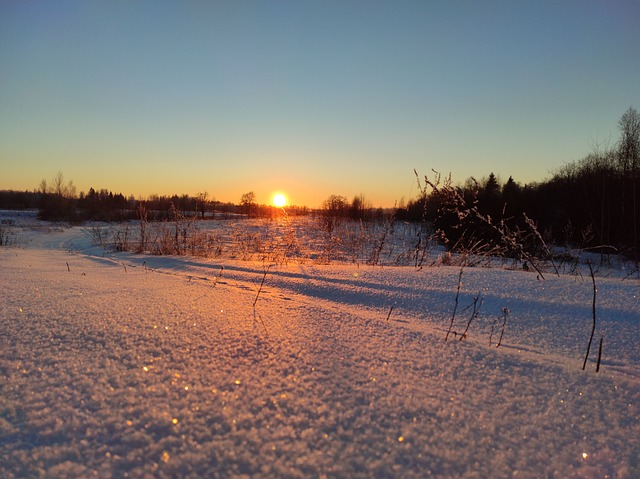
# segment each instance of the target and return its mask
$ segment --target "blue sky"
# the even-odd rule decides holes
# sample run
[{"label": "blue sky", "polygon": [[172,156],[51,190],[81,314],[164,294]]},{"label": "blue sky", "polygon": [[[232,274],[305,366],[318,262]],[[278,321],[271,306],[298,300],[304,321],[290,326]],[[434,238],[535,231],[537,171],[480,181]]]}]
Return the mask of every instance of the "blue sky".
[{"label": "blue sky", "polygon": [[1,1],[0,12],[0,189],[33,189],[60,171],[81,190],[105,188],[142,198],[151,194],[194,194],[204,190],[220,201],[238,202],[242,193],[254,190],[259,202],[268,203],[273,191],[284,191],[293,204],[317,206],[331,193],[351,197],[362,192],[376,206],[389,206],[416,193],[413,169],[426,174],[433,168],[460,181],[472,175],[481,178],[493,171],[505,181],[511,175],[519,182],[543,181],[556,168],[586,156],[596,144],[614,143],[618,136],[617,121],[630,105],[640,109],[640,3],[633,1],[200,1]]}]

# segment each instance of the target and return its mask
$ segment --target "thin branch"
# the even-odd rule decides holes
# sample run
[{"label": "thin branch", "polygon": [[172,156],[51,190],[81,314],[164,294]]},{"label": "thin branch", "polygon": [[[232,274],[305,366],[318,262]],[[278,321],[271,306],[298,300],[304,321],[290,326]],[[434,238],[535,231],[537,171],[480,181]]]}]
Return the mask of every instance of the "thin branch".
[{"label": "thin branch", "polygon": [[598,357],[597,359],[596,372],[599,372],[600,368],[602,353],[603,342],[603,338],[601,335],[599,346]]},{"label": "thin branch", "polygon": [[463,273],[463,267],[461,267],[458,278],[457,289],[455,300],[455,303],[449,328],[445,337],[445,341],[447,341],[450,334],[452,330],[459,301],[459,295],[462,284],[461,280]]},{"label": "thin branch", "polygon": [[590,260],[588,264],[593,285],[592,317],[593,321],[592,324],[592,328],[590,338],[588,344],[587,350],[585,356],[582,369],[585,370],[590,350],[596,327],[596,299],[597,289],[593,270]]},{"label": "thin branch", "polygon": [[473,309],[472,313],[468,321],[465,329],[459,339],[461,342],[465,338],[472,322],[478,315],[483,302],[483,298],[479,292],[478,295],[474,297],[473,304],[472,302]]},{"label": "thin branch", "polygon": [[[224,268],[224,266],[222,265],[219,272],[218,276],[215,278],[213,286],[214,287],[216,286],[218,282],[222,275]],[[255,301],[254,304],[255,306]],[[256,299],[257,301],[257,298]]]},{"label": "thin branch", "polygon": [[254,301],[253,304],[254,308],[256,304],[263,287],[267,274],[272,265],[269,265],[265,270],[262,279],[261,283]]},{"label": "thin branch", "polygon": [[259,319],[259,321],[262,325],[265,331],[266,336],[269,337],[269,334],[265,324],[262,318],[259,313],[258,314],[255,307],[255,303],[253,308],[254,318],[254,322],[257,322]]},{"label": "thin branch", "polygon": [[504,317],[501,333],[497,344],[496,347],[497,349],[501,344],[507,321],[507,317],[508,317],[510,311],[508,307],[503,307],[502,310]]}]

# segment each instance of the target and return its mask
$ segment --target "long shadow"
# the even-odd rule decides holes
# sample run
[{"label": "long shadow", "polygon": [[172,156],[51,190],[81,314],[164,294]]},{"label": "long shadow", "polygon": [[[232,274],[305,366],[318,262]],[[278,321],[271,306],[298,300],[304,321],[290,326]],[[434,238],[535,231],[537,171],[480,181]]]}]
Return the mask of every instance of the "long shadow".
[{"label": "long shadow", "polygon": [[[334,278],[325,276],[317,271],[313,273],[277,270],[272,268],[268,273],[266,286],[278,288],[318,299],[326,299],[349,305],[388,307],[399,294],[403,310],[427,313],[426,307],[431,312],[450,312],[454,298],[453,288],[456,274],[452,272],[452,289],[430,288],[428,272],[421,285],[405,286],[375,282],[371,280]],[[105,256],[85,255],[91,260],[105,264],[116,265],[125,263],[128,267],[145,267],[150,270],[167,270],[173,273],[196,277],[203,274],[203,278],[214,280],[219,277],[221,268],[224,268],[223,279],[232,279],[247,283],[246,274],[260,279],[264,274],[263,268],[220,262],[211,263],[189,259],[185,257],[168,257],[139,256],[128,253],[119,253],[114,256]],[[518,309],[525,311],[539,311],[557,316],[574,315],[577,308],[581,317],[589,318],[591,314],[591,306],[587,304],[550,304],[543,300],[517,298]],[[633,317],[626,310],[610,307],[606,309],[609,320],[617,322],[633,322],[639,320],[640,316]],[[499,309],[510,301],[499,295],[484,292],[485,302],[484,311],[494,306]],[[468,297],[468,301],[472,301],[473,293],[467,292],[463,298]]]},{"label": "long shadow", "polygon": [[[373,281],[372,279],[327,277],[320,271],[286,271],[270,269],[265,284],[266,294],[273,290],[286,291],[306,297],[364,309],[381,309],[381,319],[392,305],[398,318],[411,316],[412,320],[437,320],[450,317],[455,297],[454,286],[457,274],[451,270],[451,289],[443,288],[441,276],[437,286],[430,285],[428,271],[414,286],[398,285]],[[534,329],[545,336],[560,327],[554,334],[575,334],[582,325],[569,318],[585,318],[586,323],[591,316],[591,304],[562,303],[545,301],[545,296],[526,298],[521,297],[511,298],[500,294],[500,285],[496,283],[496,293],[483,291],[484,302],[482,316],[487,317],[498,314],[502,307],[510,307],[513,319],[508,328],[514,335],[531,333]],[[183,275],[221,284],[228,284],[232,281],[257,285],[265,270],[257,266],[198,261],[184,257],[161,257],[139,256],[128,253],[119,254],[104,257],[87,255],[88,259],[104,264],[117,265],[124,264],[128,267],[143,267],[167,274]],[[609,342],[628,328],[611,328],[611,324],[626,325],[637,324],[639,316],[623,309],[610,306],[598,312],[611,330]],[[471,304],[474,294],[467,290],[461,297],[461,305]],[[635,362],[640,354],[634,353],[630,359]],[[464,320],[465,313],[460,315],[460,320]]]}]

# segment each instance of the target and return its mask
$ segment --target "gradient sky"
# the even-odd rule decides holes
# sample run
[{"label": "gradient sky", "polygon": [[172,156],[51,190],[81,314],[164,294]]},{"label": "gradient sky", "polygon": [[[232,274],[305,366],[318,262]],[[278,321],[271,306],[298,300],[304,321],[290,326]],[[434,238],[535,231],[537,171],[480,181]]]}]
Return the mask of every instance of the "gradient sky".
[{"label": "gradient sky", "polygon": [[362,193],[377,206],[388,206],[417,194],[413,169],[426,174],[433,168],[460,181],[472,175],[481,178],[493,171],[505,181],[510,175],[522,183],[546,179],[554,169],[585,156],[598,144],[614,143],[618,137],[617,121],[630,105],[640,109],[640,2],[595,0],[469,1],[203,1],[1,0],[0,5],[0,189],[32,190],[61,171],[81,190],[105,188],[137,197],[206,192],[220,201],[239,202],[241,194],[253,189],[259,203],[268,203],[274,190],[285,191],[291,203],[316,207],[331,193],[349,197]]}]

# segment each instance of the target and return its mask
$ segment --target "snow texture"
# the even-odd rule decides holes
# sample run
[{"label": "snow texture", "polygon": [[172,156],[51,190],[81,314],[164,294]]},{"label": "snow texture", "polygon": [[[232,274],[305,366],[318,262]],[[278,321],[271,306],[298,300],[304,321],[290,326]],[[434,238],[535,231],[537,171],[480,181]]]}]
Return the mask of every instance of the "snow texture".
[{"label": "snow texture", "polygon": [[[586,370],[581,370],[592,322],[592,283],[588,273],[538,280],[535,273],[497,269],[464,269],[457,313],[449,340],[444,340],[452,316],[460,267],[427,268],[301,264],[273,265],[251,262],[108,253],[91,246],[81,228],[51,228],[33,223],[23,227],[21,247],[0,248],[0,477],[199,478],[255,477],[300,478],[640,478],[640,366],[638,279],[597,277],[597,329]],[[464,340],[459,339],[471,315],[470,304],[479,292],[484,301]],[[599,338],[604,337],[601,372],[595,372]],[[503,323],[503,308],[510,309],[501,346],[495,348]]]}]

